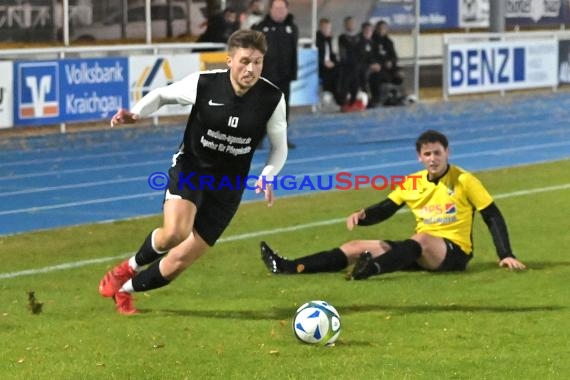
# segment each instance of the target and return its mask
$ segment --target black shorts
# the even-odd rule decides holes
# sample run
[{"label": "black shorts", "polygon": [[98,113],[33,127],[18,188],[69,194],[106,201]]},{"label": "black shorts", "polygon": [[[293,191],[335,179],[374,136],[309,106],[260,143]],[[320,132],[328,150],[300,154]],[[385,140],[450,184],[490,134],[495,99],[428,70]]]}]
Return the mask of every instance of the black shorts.
[{"label": "black shorts", "polygon": [[[445,257],[443,261],[435,271],[435,272],[464,271],[466,268],[467,264],[471,259],[473,255],[471,254],[467,254],[456,244],[446,238],[443,239],[447,249]],[[415,261],[402,269],[405,270],[413,271],[420,270],[427,270]],[[390,240],[383,240],[384,242],[393,247],[394,245],[398,243]]]},{"label": "black shorts", "polygon": [[197,212],[193,227],[201,238],[210,246],[214,245],[232,220],[240,204],[243,192],[243,189],[231,188],[219,188],[215,185],[212,189],[200,182],[198,174],[193,176],[190,181],[192,185],[185,184],[179,186],[180,173],[183,165],[179,162],[169,169],[169,185],[165,193],[165,201],[169,199],[185,199],[195,204],[197,208]]},{"label": "black shorts", "polygon": [[473,254],[468,254],[463,251],[458,245],[449,240],[444,238],[447,250],[444,260],[436,271],[440,272],[457,271],[464,271],[466,268],[468,263],[472,258]]}]

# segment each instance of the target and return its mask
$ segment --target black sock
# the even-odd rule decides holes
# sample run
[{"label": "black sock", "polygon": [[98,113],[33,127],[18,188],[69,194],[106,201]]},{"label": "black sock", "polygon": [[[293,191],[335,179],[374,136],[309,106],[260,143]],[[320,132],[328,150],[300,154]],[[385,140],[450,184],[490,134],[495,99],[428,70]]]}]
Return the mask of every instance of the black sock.
[{"label": "black sock", "polygon": [[135,261],[139,266],[143,266],[151,263],[155,261],[159,258],[162,257],[165,252],[157,252],[152,246],[152,236],[155,230],[153,230],[147,237],[138,251],[135,255]]},{"label": "black sock", "polygon": [[388,273],[400,270],[408,267],[421,257],[421,247],[419,243],[412,239],[408,239],[403,241],[390,242],[392,249],[374,259],[374,261],[378,266],[378,274]]},{"label": "black sock", "polygon": [[306,273],[329,272],[337,272],[347,267],[348,263],[347,257],[340,248],[335,248],[330,250],[320,252],[307,256],[296,259],[290,261],[291,266],[290,268],[292,273]]},{"label": "black sock", "polygon": [[161,261],[156,261],[145,270],[136,275],[132,280],[133,289],[137,292],[150,290],[159,288],[167,285],[171,282],[160,273],[159,265]]}]

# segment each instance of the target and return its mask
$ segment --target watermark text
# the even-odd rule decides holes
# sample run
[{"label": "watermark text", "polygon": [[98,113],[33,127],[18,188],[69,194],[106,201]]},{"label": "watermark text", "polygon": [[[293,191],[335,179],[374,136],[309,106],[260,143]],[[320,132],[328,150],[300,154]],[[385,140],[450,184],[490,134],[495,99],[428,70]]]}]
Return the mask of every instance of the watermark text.
[{"label": "watermark text", "polygon": [[[270,185],[274,190],[297,191],[354,190],[370,187],[376,190],[416,190],[418,186],[419,175],[372,175],[355,175],[349,172],[340,172],[333,175],[303,175],[299,176],[291,175],[275,176],[271,178],[263,176],[249,175],[244,177],[240,176],[218,176],[198,174],[194,172],[186,173],[179,172],[176,186],[178,190],[188,189],[193,190],[256,190],[258,185],[264,190]],[[154,172],[148,178],[148,186],[155,190],[166,190],[170,185],[170,178],[168,174],[161,172]]]}]

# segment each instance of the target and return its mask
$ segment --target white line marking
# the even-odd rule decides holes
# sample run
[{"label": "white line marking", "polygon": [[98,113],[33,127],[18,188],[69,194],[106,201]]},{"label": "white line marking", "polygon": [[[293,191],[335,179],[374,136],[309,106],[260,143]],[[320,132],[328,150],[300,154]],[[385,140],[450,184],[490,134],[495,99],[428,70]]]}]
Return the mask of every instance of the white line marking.
[{"label": "white line marking", "polygon": [[[150,161],[145,161],[125,164],[107,165],[88,167],[73,169],[55,170],[22,174],[1,176],[0,181],[4,180],[11,181],[15,179],[51,176],[49,177],[58,176],[65,174],[75,174],[80,173],[88,175],[92,172],[97,171],[110,170],[146,166],[155,166],[161,162],[155,160]],[[166,165],[170,160],[166,156],[163,161]]]},{"label": "white line marking", "polygon": [[[132,252],[116,256],[107,257],[77,261],[40,268],[14,272],[0,273],[0,279],[6,279],[32,275],[70,269],[117,260],[132,255]],[[291,232],[318,227],[326,226],[339,223],[344,222],[346,218],[337,218],[333,219],[325,220],[288,227],[282,227],[273,229],[235,235],[220,239],[217,243],[224,243],[277,234]],[[554,191],[570,189],[570,183],[551,186],[517,191],[495,195],[494,199],[502,199],[528,195]],[[408,209],[402,209],[397,212],[400,213],[409,212]]]},{"label": "white line marking", "polygon": [[[72,154],[55,157],[8,161],[0,163],[0,168],[10,166],[38,165],[44,166],[49,163],[54,163],[61,164],[67,161],[80,161],[84,162],[85,160],[118,157],[123,159],[127,156],[131,156],[135,155],[140,158],[141,154],[147,155],[151,153],[172,153],[173,148],[157,148],[153,149],[145,148],[140,151],[119,151],[103,153],[85,154],[82,155]],[[68,152],[73,154],[73,151]]]},{"label": "white line marking", "polygon": [[0,211],[0,216],[5,215],[17,214],[22,213],[28,212],[32,213],[41,211],[64,208],[94,204],[106,203],[110,202],[133,199],[149,197],[163,196],[163,191],[155,191],[140,194],[120,196],[94,199],[85,201],[72,202],[45,206],[41,206],[18,209],[2,211]]},{"label": "white line marking", "polygon": [[0,197],[6,196],[19,195],[43,192],[56,191],[68,189],[72,189],[89,187],[105,185],[111,185],[121,183],[136,181],[147,181],[149,176],[139,176],[137,177],[120,178],[118,179],[97,181],[77,183],[70,184],[57,186],[47,186],[30,188],[16,191],[11,191],[0,193]]}]

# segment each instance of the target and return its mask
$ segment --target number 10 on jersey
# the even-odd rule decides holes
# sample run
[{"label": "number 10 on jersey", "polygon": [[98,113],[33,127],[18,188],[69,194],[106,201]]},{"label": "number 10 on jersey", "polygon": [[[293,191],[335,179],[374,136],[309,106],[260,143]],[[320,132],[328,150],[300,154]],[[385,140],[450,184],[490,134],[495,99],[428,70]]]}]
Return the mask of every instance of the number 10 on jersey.
[{"label": "number 10 on jersey", "polygon": [[230,116],[228,120],[228,126],[233,128],[237,128],[239,120],[239,117],[234,116]]}]

